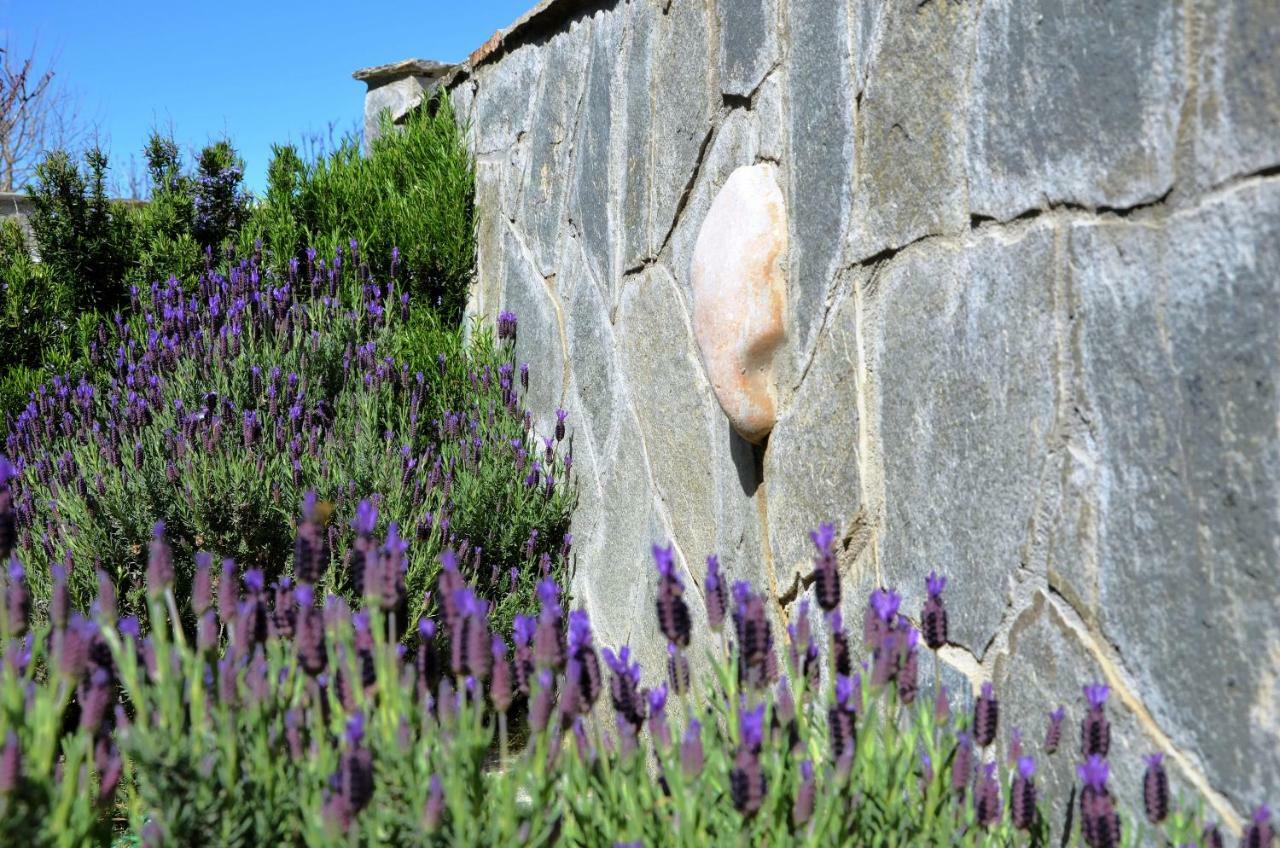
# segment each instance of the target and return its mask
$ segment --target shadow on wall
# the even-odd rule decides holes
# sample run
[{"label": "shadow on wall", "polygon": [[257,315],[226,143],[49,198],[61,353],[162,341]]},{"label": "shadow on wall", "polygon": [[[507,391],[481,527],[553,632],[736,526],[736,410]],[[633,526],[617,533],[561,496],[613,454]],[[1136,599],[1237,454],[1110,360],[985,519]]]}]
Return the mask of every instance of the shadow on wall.
[{"label": "shadow on wall", "polygon": [[763,468],[764,456],[768,440],[766,436],[763,444],[757,446],[747,441],[735,431],[731,424],[726,421],[725,426],[728,436],[730,455],[736,468],[739,482],[745,496],[749,498],[754,496],[763,479]]}]

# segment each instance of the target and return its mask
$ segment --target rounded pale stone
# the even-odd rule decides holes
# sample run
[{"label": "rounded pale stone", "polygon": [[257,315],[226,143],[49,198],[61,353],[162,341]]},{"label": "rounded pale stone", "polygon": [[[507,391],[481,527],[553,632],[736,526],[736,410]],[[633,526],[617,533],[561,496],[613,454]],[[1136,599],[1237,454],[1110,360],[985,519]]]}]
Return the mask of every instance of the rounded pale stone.
[{"label": "rounded pale stone", "polygon": [[694,334],[714,392],[734,429],[747,440],[758,444],[769,434],[777,417],[772,362],[785,334],[786,280],[784,266],[788,245],[788,229],[784,199],[771,163],[735,169],[717,195],[699,231],[692,262],[693,322]]}]

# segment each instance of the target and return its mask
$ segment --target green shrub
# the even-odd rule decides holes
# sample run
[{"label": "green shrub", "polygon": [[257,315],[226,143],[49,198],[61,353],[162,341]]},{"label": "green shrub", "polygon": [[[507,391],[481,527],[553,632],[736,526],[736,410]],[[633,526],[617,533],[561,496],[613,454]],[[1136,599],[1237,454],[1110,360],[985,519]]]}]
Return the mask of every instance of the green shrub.
[{"label": "green shrub", "polygon": [[[132,232],[130,216],[121,205],[110,200],[106,192],[107,157],[95,147],[86,153],[84,170],[64,151],[54,151],[37,166],[35,183],[30,190],[33,206],[30,222],[39,250],[43,273],[52,296],[66,302],[72,310],[111,309],[123,300],[124,278],[132,259]],[[62,313],[58,317],[68,321],[74,314]]]},{"label": "green shrub", "polygon": [[400,268],[415,295],[455,322],[461,319],[474,264],[475,242],[473,222],[474,166],[447,96],[442,96],[435,110],[417,110],[398,128],[387,122],[368,156],[362,156],[357,141],[348,138],[333,154],[312,163],[304,163],[293,146],[277,147],[268,171],[268,192],[241,233],[242,254],[260,242],[281,265],[310,244],[328,255],[356,239],[376,274],[389,273],[392,248],[398,248]]}]

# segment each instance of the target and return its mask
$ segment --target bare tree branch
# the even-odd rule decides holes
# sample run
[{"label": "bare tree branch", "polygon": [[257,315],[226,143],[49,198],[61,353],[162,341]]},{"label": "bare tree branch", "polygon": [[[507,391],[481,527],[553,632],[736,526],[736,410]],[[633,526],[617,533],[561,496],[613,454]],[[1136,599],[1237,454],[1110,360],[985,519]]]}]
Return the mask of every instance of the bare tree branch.
[{"label": "bare tree branch", "polygon": [[16,57],[7,39],[0,47],[0,191],[21,190],[31,177],[39,160],[51,149],[72,149],[82,141],[88,129],[80,114],[79,103],[69,90],[58,84],[52,60],[43,68],[37,61],[37,45],[33,45],[24,57]]}]

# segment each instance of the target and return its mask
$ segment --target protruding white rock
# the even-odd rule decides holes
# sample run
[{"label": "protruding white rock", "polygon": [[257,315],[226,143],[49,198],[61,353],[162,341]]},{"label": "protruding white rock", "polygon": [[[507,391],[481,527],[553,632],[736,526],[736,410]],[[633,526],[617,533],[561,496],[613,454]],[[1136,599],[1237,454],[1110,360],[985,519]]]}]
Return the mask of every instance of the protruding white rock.
[{"label": "protruding white rock", "polygon": [[707,373],[718,400],[735,430],[746,440],[759,444],[770,432],[776,420],[773,357],[785,337],[786,282],[785,263],[788,246],[788,227],[784,199],[772,164],[764,163],[734,170],[714,200],[699,232],[692,261],[693,328]]}]

